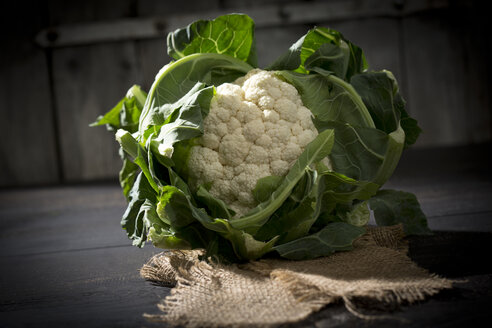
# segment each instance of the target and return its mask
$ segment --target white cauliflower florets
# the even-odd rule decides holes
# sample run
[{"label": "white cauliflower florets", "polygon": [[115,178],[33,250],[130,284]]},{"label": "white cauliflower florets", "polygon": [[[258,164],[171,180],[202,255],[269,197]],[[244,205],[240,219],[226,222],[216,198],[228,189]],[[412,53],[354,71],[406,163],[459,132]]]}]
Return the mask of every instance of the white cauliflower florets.
[{"label": "white cauliflower florets", "polygon": [[217,87],[216,95],[212,100],[209,113],[204,120],[204,134],[200,139],[199,146],[194,146],[191,151],[188,166],[192,185],[197,186],[203,183],[212,183],[211,194],[227,203],[240,217],[256,205],[252,193],[258,179],[266,176],[275,175],[281,176],[285,175],[309,142],[313,140],[318,134],[311,119],[312,113],[304,106],[297,91],[292,85],[277,78],[273,72],[254,69],[245,76],[238,79],[233,83],[225,83]]}]

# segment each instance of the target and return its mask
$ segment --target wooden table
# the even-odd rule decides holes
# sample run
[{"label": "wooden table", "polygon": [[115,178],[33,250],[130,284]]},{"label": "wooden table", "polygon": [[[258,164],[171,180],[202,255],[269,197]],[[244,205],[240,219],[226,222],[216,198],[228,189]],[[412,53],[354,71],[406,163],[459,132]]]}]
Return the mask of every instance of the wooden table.
[{"label": "wooden table", "polygon": [[[143,313],[159,313],[156,303],[170,293],[168,288],[155,286],[139,277],[138,269],[153,255],[161,250],[148,246],[141,250],[132,246],[118,224],[126,205],[116,181],[108,183],[72,185],[53,187],[0,190],[0,263],[1,269],[0,292],[0,327],[157,327],[142,317]],[[329,306],[294,327],[343,327],[347,326],[380,327],[453,327],[483,324],[492,318],[492,246],[492,169],[491,143],[478,146],[407,151],[395,174],[385,187],[410,191],[416,194],[435,234],[431,236],[410,238],[410,255],[418,264],[440,275],[465,280],[454,289],[443,292],[421,303],[403,307],[390,315],[391,319],[366,322],[352,315],[341,305]]]}]

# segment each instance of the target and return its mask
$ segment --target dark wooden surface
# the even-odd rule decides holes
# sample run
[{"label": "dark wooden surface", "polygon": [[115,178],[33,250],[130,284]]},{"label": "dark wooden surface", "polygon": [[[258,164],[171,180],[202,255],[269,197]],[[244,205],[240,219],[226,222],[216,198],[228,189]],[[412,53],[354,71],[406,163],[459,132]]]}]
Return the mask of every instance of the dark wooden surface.
[{"label": "dark wooden surface", "polygon": [[[159,313],[156,304],[170,292],[168,288],[155,286],[139,277],[138,270],[152,255],[160,251],[150,246],[140,249],[132,247],[118,224],[126,203],[116,182],[102,184],[68,185],[62,187],[9,189],[0,190],[0,327],[154,327],[158,325],[145,321],[143,313]],[[492,293],[492,263],[490,259],[492,228],[492,174],[491,143],[472,147],[408,150],[387,187],[414,192],[418,197],[434,231],[434,236],[410,237],[410,256],[420,265],[437,274],[462,281],[454,289],[443,292],[420,303],[395,309],[384,319],[365,321],[349,313],[342,304],[329,306],[300,323],[286,327],[439,327],[484,326],[491,319]],[[381,314],[376,311],[368,314]]]}]

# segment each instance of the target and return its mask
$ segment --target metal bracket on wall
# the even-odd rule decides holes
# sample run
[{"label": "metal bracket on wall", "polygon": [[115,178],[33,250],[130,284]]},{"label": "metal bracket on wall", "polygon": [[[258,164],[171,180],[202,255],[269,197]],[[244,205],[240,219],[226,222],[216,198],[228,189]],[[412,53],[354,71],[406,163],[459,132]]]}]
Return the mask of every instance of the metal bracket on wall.
[{"label": "metal bracket on wall", "polygon": [[[381,17],[399,18],[421,12],[445,8],[449,7],[449,0],[414,0],[410,1],[400,0],[351,0],[349,1],[322,1],[290,3],[240,9],[254,19],[257,28],[263,28],[302,24],[313,24],[354,19]],[[90,22],[81,24],[65,25],[47,28],[40,31],[36,37],[36,42],[44,48],[73,46],[115,41],[163,38],[168,32],[180,27],[185,26],[198,19],[211,19],[236,10],[211,11],[162,17],[136,18],[102,22]]]}]

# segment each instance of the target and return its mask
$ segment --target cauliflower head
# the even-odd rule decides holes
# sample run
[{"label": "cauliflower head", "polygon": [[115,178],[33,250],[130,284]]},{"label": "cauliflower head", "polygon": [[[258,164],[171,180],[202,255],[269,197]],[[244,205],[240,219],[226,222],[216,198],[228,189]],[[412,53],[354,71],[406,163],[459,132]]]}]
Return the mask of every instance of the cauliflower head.
[{"label": "cauliflower head", "polygon": [[274,72],[254,69],[245,76],[238,79],[233,83],[225,83],[217,87],[216,94],[212,100],[209,113],[204,120],[204,134],[199,139],[198,144],[191,149],[188,164],[191,185],[195,187],[204,183],[211,183],[210,193],[223,201],[240,216],[246,213],[256,205],[252,192],[259,178],[273,175],[284,176],[302,152],[307,144],[315,138],[318,133],[312,121],[311,111],[303,106],[300,96],[294,86],[276,77]]}]

